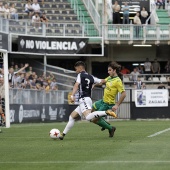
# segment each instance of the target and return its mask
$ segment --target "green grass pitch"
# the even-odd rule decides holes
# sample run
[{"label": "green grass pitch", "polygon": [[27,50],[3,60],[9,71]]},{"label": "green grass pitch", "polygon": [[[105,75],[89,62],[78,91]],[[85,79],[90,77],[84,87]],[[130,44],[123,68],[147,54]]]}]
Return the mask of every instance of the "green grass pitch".
[{"label": "green grass pitch", "polygon": [[76,122],[74,127],[67,135],[63,141],[50,139],[49,132],[52,128],[58,128],[61,132],[67,123],[51,123],[19,124],[11,125],[11,128],[1,128],[3,132],[0,135],[0,170],[75,170],[148,170],[170,170],[170,130],[152,137],[147,137],[149,136],[163,130],[170,128],[170,121],[162,120],[155,120],[153,121],[115,121],[110,123],[117,128],[114,138],[108,138],[108,130],[100,131],[100,127],[88,122]]}]

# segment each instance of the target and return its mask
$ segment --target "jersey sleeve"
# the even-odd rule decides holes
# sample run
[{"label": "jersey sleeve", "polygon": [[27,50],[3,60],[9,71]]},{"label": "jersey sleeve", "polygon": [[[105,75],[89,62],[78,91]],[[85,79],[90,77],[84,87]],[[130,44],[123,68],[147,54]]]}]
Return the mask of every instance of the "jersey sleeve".
[{"label": "jersey sleeve", "polygon": [[81,83],[80,72],[77,76],[76,81],[77,82],[80,84]]},{"label": "jersey sleeve", "polygon": [[104,79],[107,83],[107,81],[109,78],[109,76]]},{"label": "jersey sleeve", "polygon": [[101,79],[94,77],[93,76],[94,80],[94,84],[99,83],[101,83]]},{"label": "jersey sleeve", "polygon": [[116,83],[116,86],[119,92],[121,93],[125,91],[124,86],[121,80],[119,78]]}]

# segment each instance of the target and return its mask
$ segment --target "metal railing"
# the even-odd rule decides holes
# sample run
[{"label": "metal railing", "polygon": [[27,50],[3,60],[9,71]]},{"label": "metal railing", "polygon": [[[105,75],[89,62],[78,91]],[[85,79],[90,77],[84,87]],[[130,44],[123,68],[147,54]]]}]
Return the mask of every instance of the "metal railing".
[{"label": "metal railing", "polygon": [[9,98],[10,99],[9,102],[11,104],[63,104],[66,102],[64,101],[65,97],[63,96],[69,92],[65,91],[51,91],[47,92],[44,90],[40,90],[22,89],[10,89]]},{"label": "metal railing", "polygon": [[[124,74],[123,77],[123,82],[125,86],[125,88],[129,88],[134,89],[139,87],[136,86],[140,85],[140,88],[153,89],[157,89],[160,84],[162,84],[167,88],[169,89],[168,84],[168,83],[170,80],[170,74],[136,74],[132,73],[134,74]],[[141,83],[139,84],[136,82],[140,82],[141,80]]]},{"label": "metal railing", "polygon": [[83,0],[84,3],[90,15],[93,20],[93,22],[94,22],[96,27],[99,32],[100,28],[99,30],[100,22],[100,16],[93,3],[91,0]]},{"label": "metal railing", "polygon": [[[68,93],[72,91],[73,90],[51,90],[47,91],[45,90],[27,89],[12,88],[10,89],[9,90],[9,103],[12,104],[67,104],[68,102]],[[92,100],[95,101],[103,98],[103,88],[94,88],[92,92]]]},{"label": "metal railing", "polygon": [[[22,89],[10,89],[10,99],[9,103],[12,104],[27,104],[31,105],[42,104],[68,104],[68,93],[71,91],[60,91],[62,90],[55,91],[51,91],[47,92],[44,90],[40,90]],[[130,118],[130,91],[128,88],[127,92],[127,96],[117,112],[119,116],[119,118],[128,119]],[[103,88],[94,88],[92,92],[92,98],[93,102],[99,100],[103,98]],[[119,99],[120,95],[118,95],[117,97],[117,101]],[[113,118],[109,116],[106,118],[111,119]]]},{"label": "metal railing", "polygon": [[68,36],[83,37],[104,37],[105,40],[125,40],[129,41],[136,40],[144,40],[142,41],[150,40],[154,40],[158,41],[165,40],[169,41],[170,39],[170,25],[139,25],[141,26],[130,24],[116,24],[100,25],[100,30],[104,29],[104,34],[99,33],[94,26],[94,24],[88,24],[88,22],[84,24],[78,23],[53,23],[49,22],[48,25],[47,25],[43,23],[39,23],[39,25],[34,28],[34,26],[31,21],[17,20],[19,21],[12,20],[8,20],[1,18],[0,19],[0,31],[6,33],[10,33],[23,35],[52,36],[57,36],[64,37]]},{"label": "metal railing", "polygon": [[155,2],[152,2],[150,5],[151,13],[147,20],[146,19],[146,24],[148,24],[149,20],[151,20],[151,24],[155,24],[160,21],[159,20],[159,19],[156,12],[156,6]]},{"label": "metal railing", "polygon": [[[1,18],[0,19],[0,30],[1,32],[17,34],[29,35],[48,36],[68,36],[87,37],[91,36],[94,37],[98,37],[100,36],[96,31],[94,24],[90,24],[85,22],[84,24],[80,23],[58,23],[50,22],[46,24],[44,23],[36,23],[35,25],[29,20],[17,20],[19,21],[13,20],[9,20]],[[94,34],[88,34],[92,32]]]},{"label": "metal railing", "polygon": [[128,41],[137,40],[158,40],[156,41],[163,40],[170,40],[170,25],[139,25],[139,26],[131,24],[127,25],[119,24],[116,25],[110,24],[109,25],[105,25],[105,40],[130,40]]}]

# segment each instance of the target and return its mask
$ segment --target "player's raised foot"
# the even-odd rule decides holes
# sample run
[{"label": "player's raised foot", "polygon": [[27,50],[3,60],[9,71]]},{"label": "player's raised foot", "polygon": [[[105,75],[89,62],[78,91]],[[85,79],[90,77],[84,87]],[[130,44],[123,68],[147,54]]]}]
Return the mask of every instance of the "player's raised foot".
[{"label": "player's raised foot", "polygon": [[112,127],[111,131],[110,129],[109,132],[109,137],[113,137],[114,135],[114,133],[116,129],[116,127]]},{"label": "player's raised foot", "polygon": [[64,139],[65,134],[64,133],[60,133],[59,139],[62,140]]},{"label": "player's raised foot", "polygon": [[115,118],[117,118],[117,116],[115,112],[111,110],[107,110],[106,113],[106,114]]}]

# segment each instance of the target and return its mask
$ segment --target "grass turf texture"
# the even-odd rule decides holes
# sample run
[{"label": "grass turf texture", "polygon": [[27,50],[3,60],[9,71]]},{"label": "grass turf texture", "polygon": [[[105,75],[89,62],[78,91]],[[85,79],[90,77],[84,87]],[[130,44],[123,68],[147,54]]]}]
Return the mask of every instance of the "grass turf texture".
[{"label": "grass turf texture", "polygon": [[99,126],[94,125],[91,123],[81,122],[77,122],[71,131],[67,135],[63,141],[50,139],[48,133],[53,128],[58,128],[61,132],[67,123],[26,124],[11,125],[11,128],[2,128],[2,132],[0,135],[0,170],[49,170],[53,169],[60,170],[98,170],[102,169],[107,170],[129,170],[161,170],[170,169],[170,147],[169,143],[170,135],[170,131],[158,135],[150,138],[148,136],[165,129],[170,128],[170,121],[155,121],[119,121],[111,122],[117,129],[114,138],[108,138],[108,131],[101,132]]}]

